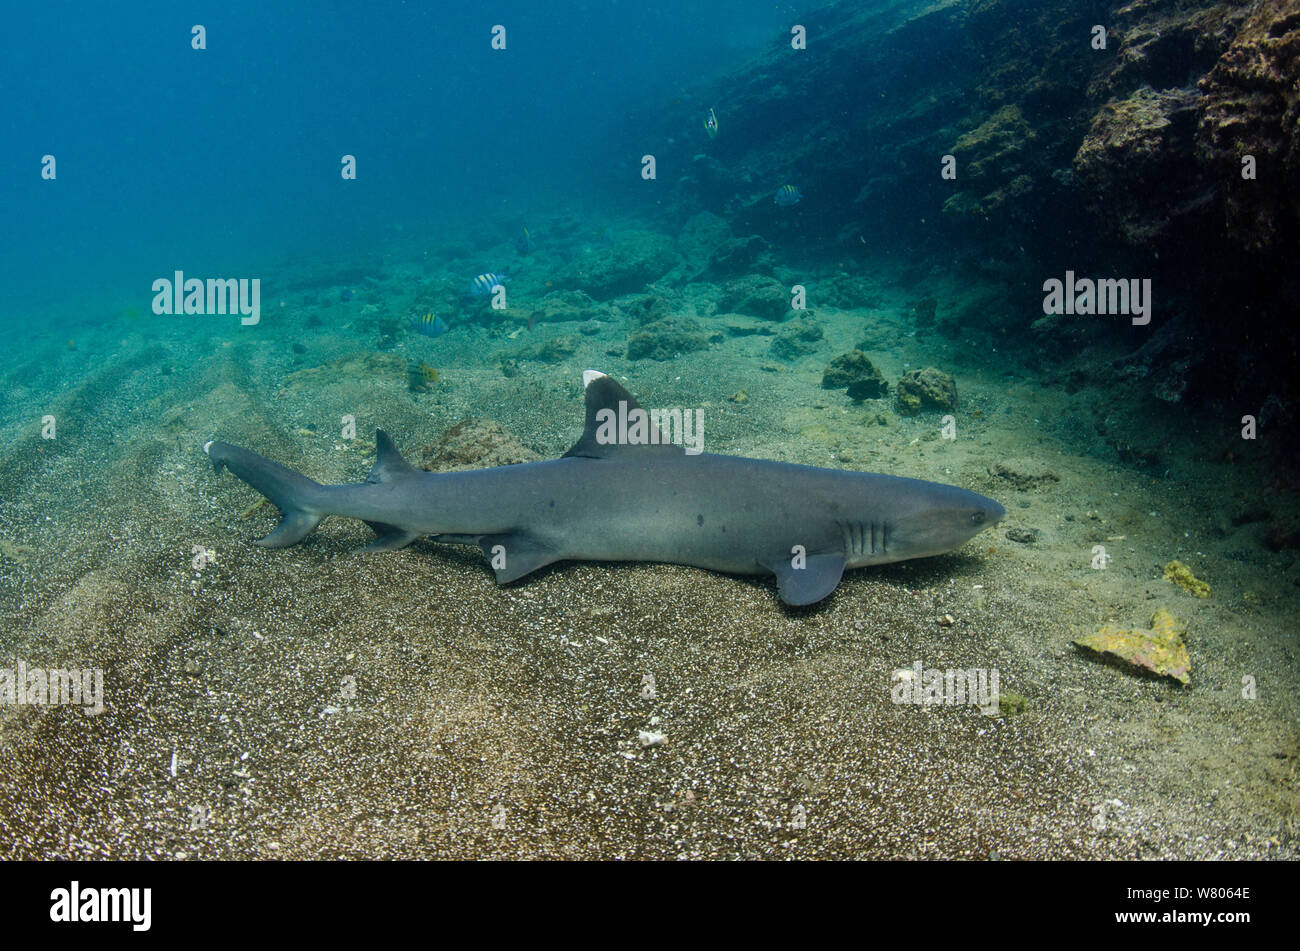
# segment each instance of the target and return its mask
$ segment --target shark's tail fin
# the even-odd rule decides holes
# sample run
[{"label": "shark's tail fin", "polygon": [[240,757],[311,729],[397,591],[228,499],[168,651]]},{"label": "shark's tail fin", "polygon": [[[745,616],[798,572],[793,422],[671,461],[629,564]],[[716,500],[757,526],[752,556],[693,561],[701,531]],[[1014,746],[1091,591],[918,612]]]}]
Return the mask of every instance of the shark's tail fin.
[{"label": "shark's tail fin", "polygon": [[299,542],[319,524],[325,513],[316,510],[323,495],[323,486],[288,468],[249,450],[219,441],[210,441],[203,447],[218,472],[224,467],[261,493],[281,511],[281,520],[270,534],[254,543],[266,547],[286,547]]}]

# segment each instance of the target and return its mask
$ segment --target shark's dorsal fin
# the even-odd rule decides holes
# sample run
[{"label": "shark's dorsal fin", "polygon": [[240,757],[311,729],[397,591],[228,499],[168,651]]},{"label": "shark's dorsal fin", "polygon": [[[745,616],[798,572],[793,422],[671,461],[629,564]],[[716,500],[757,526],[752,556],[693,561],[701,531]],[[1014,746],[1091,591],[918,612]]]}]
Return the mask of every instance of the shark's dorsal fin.
[{"label": "shark's dorsal fin", "polygon": [[376,462],[365,482],[371,484],[390,482],[401,476],[419,471],[404,459],[387,433],[382,430],[376,430]]},{"label": "shark's dorsal fin", "polygon": [[[682,447],[666,442],[646,412],[621,384],[600,371],[588,370],[584,372],[586,416],[583,435],[563,457],[611,458],[630,453],[658,453],[683,454]],[[639,426],[637,414],[645,414]]]}]

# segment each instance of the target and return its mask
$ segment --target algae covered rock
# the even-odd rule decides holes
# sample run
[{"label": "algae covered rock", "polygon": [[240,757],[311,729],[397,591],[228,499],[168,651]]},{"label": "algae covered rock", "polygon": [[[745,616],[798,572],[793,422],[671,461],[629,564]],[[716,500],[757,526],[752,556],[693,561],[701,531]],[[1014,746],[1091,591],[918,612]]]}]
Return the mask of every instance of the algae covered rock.
[{"label": "algae covered rock", "polygon": [[322,386],[357,381],[372,382],[378,380],[406,380],[407,363],[402,357],[387,353],[369,352],[349,355],[320,365],[299,370],[287,375],[284,382],[286,388],[293,389],[306,386]]},{"label": "algae covered rock", "polygon": [[816,288],[817,300],[827,306],[846,309],[853,308],[864,308],[875,309],[881,306],[884,299],[880,294],[876,282],[864,275],[841,273],[820,282]]},{"label": "algae covered rock", "polygon": [[739,313],[774,321],[783,320],[790,311],[790,298],[784,285],[773,278],[756,275],[749,275],[728,283],[717,301],[717,311]]},{"label": "algae covered rock", "polygon": [[641,326],[672,317],[673,307],[669,300],[659,294],[647,294],[620,300],[618,308],[634,326]]},{"label": "algae covered rock", "polygon": [[558,286],[580,289],[599,301],[625,294],[639,292],[648,284],[674,268],[681,261],[671,240],[665,236],[652,232],[628,231],[618,236],[606,251],[585,256],[557,275],[554,281]]},{"label": "algae covered rock", "polygon": [[1028,708],[1028,700],[1024,696],[1014,692],[1000,689],[998,693],[997,710],[994,715],[1000,718],[1017,716],[1025,712]]},{"label": "algae covered rock", "polygon": [[709,212],[700,212],[687,221],[678,237],[677,246],[685,260],[687,273],[696,277],[708,274],[718,277],[729,277],[749,272],[770,260],[771,245],[758,234],[739,238],[734,237],[726,220]]},{"label": "algae covered rock", "polygon": [[665,361],[681,354],[707,348],[709,340],[695,319],[682,316],[669,316],[646,324],[628,337],[627,358],[631,360],[650,359]]},{"label": "algae covered rock", "polygon": [[698,213],[687,220],[678,236],[677,243],[678,250],[688,262],[688,266],[693,273],[702,273],[713,256],[731,240],[732,234],[730,226],[724,218],[706,211]]},{"label": "algae covered rock", "polygon": [[539,455],[527,447],[495,421],[481,418],[468,418],[445,430],[438,443],[424,448],[421,455],[423,469],[438,472],[493,467],[540,460]]},{"label": "algae covered rock", "polygon": [[1114,625],[1105,625],[1097,633],[1074,639],[1073,644],[1134,672],[1173,679],[1186,686],[1190,681],[1190,660],[1183,638],[1186,633],[1186,625],[1168,611],[1161,609],[1155,612],[1149,629],[1121,629]]},{"label": "algae covered rock", "polygon": [[914,324],[918,327],[929,327],[935,325],[937,310],[937,300],[932,296],[928,295],[912,303],[912,316]]},{"label": "algae covered rock", "polygon": [[591,296],[580,290],[566,290],[549,293],[529,312],[528,319],[535,323],[570,321],[585,321],[606,316],[607,312],[605,308],[597,304]]},{"label": "algae covered rock", "polygon": [[951,411],[956,409],[958,403],[956,385],[951,376],[932,366],[907,372],[897,384],[897,396],[900,409],[904,413],[915,414],[925,410]]},{"label": "algae covered rock", "polygon": [[1139,244],[1160,236],[1174,217],[1170,210],[1195,205],[1195,197],[1207,187],[1184,160],[1191,153],[1198,112],[1198,95],[1194,90],[1172,89],[1158,92],[1147,85],[1120,101],[1109,102],[1098,111],[1072,162],[1075,178],[1089,196],[1092,209],[1127,240]]},{"label": "algae covered rock", "polygon": [[[1198,158],[1211,169],[1223,202],[1228,234],[1235,242],[1250,250],[1285,248],[1300,223],[1300,88],[1296,78],[1300,60],[1300,18],[1294,0],[1264,0],[1258,4],[1243,5],[1251,14],[1229,47],[1199,84]],[[1241,173],[1243,154],[1252,154],[1258,163],[1258,180],[1244,179]]]},{"label": "algae covered rock", "polygon": [[530,360],[548,363],[559,363],[572,356],[576,353],[578,346],[578,339],[570,335],[558,335],[521,350],[517,353],[517,358],[523,360]]},{"label": "algae covered rock", "polygon": [[820,325],[805,317],[791,321],[777,334],[771,345],[771,353],[782,360],[791,360],[815,351],[817,344],[824,338],[824,333]]},{"label": "algae covered rock", "polygon": [[756,233],[744,237],[732,238],[714,254],[710,261],[709,272],[716,275],[723,276],[744,273],[756,267],[770,266],[772,262],[772,245],[764,238]]},{"label": "algae covered rock", "polygon": [[1196,597],[1204,599],[1211,597],[1211,588],[1209,584],[1195,577],[1189,568],[1178,560],[1173,560],[1164,566],[1163,571],[1164,580],[1171,582]]},{"label": "algae covered rock", "polygon": [[1033,147],[1037,134],[1017,104],[1006,104],[984,119],[981,124],[959,136],[953,144],[952,151],[957,159],[966,188],[950,197],[943,207],[943,214],[960,219],[985,220],[990,213],[997,211],[1014,199],[1024,198],[1025,191],[1011,188],[1010,183],[1029,178],[1022,171],[1032,165],[1036,154]]},{"label": "algae covered rock", "polygon": [[776,333],[775,326],[769,321],[741,314],[715,314],[713,320],[728,336],[735,337],[760,336],[772,336]]},{"label": "algae covered rock", "polygon": [[888,385],[883,375],[870,361],[864,352],[856,349],[833,359],[824,370],[822,385],[824,389],[847,389],[849,396],[855,400],[881,398],[888,393]]},{"label": "algae covered rock", "polygon": [[990,475],[1008,482],[1018,491],[1029,491],[1048,484],[1061,482],[1061,477],[1056,472],[1041,467],[1035,462],[1017,459],[1006,459],[989,468]]}]

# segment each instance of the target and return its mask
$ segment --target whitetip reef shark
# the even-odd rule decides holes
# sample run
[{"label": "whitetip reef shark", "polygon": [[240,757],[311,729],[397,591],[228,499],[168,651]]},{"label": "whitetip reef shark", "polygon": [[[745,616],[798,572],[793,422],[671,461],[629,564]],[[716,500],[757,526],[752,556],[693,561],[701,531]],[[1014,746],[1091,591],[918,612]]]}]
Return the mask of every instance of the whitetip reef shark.
[{"label": "whitetip reef shark", "polygon": [[571,560],[675,563],[742,575],[775,575],[781,601],[796,606],[820,602],[837,587],[846,569],[948,553],[1006,516],[1000,503],[962,488],[907,478],[686,451],[681,446],[652,440],[609,439],[611,414],[646,413],[619,383],[599,371],[585,371],[586,427],[580,440],[560,459],[457,472],[429,473],[409,465],[383,430],[377,432],[377,460],[365,484],[323,485],[245,448],[214,440],[203,445],[217,472],[226,467],[277,506],[282,517],[274,530],[255,544],[279,548],[300,542],[329,514],[365,520],[380,536],[362,551],[395,551],[426,535],[441,542],[479,545],[488,557],[498,583],[509,583],[556,561]]}]

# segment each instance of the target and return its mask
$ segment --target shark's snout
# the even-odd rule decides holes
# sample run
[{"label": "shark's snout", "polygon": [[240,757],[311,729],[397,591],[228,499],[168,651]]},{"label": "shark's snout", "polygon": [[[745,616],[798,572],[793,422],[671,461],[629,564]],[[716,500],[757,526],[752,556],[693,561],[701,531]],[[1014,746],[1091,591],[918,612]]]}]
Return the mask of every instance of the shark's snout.
[{"label": "shark's snout", "polygon": [[956,549],[983,531],[994,527],[1007,516],[1005,508],[995,500],[968,490],[951,486],[929,483],[911,485],[910,494],[903,503],[895,506],[896,516],[888,521],[888,551],[893,560],[942,554]]}]

